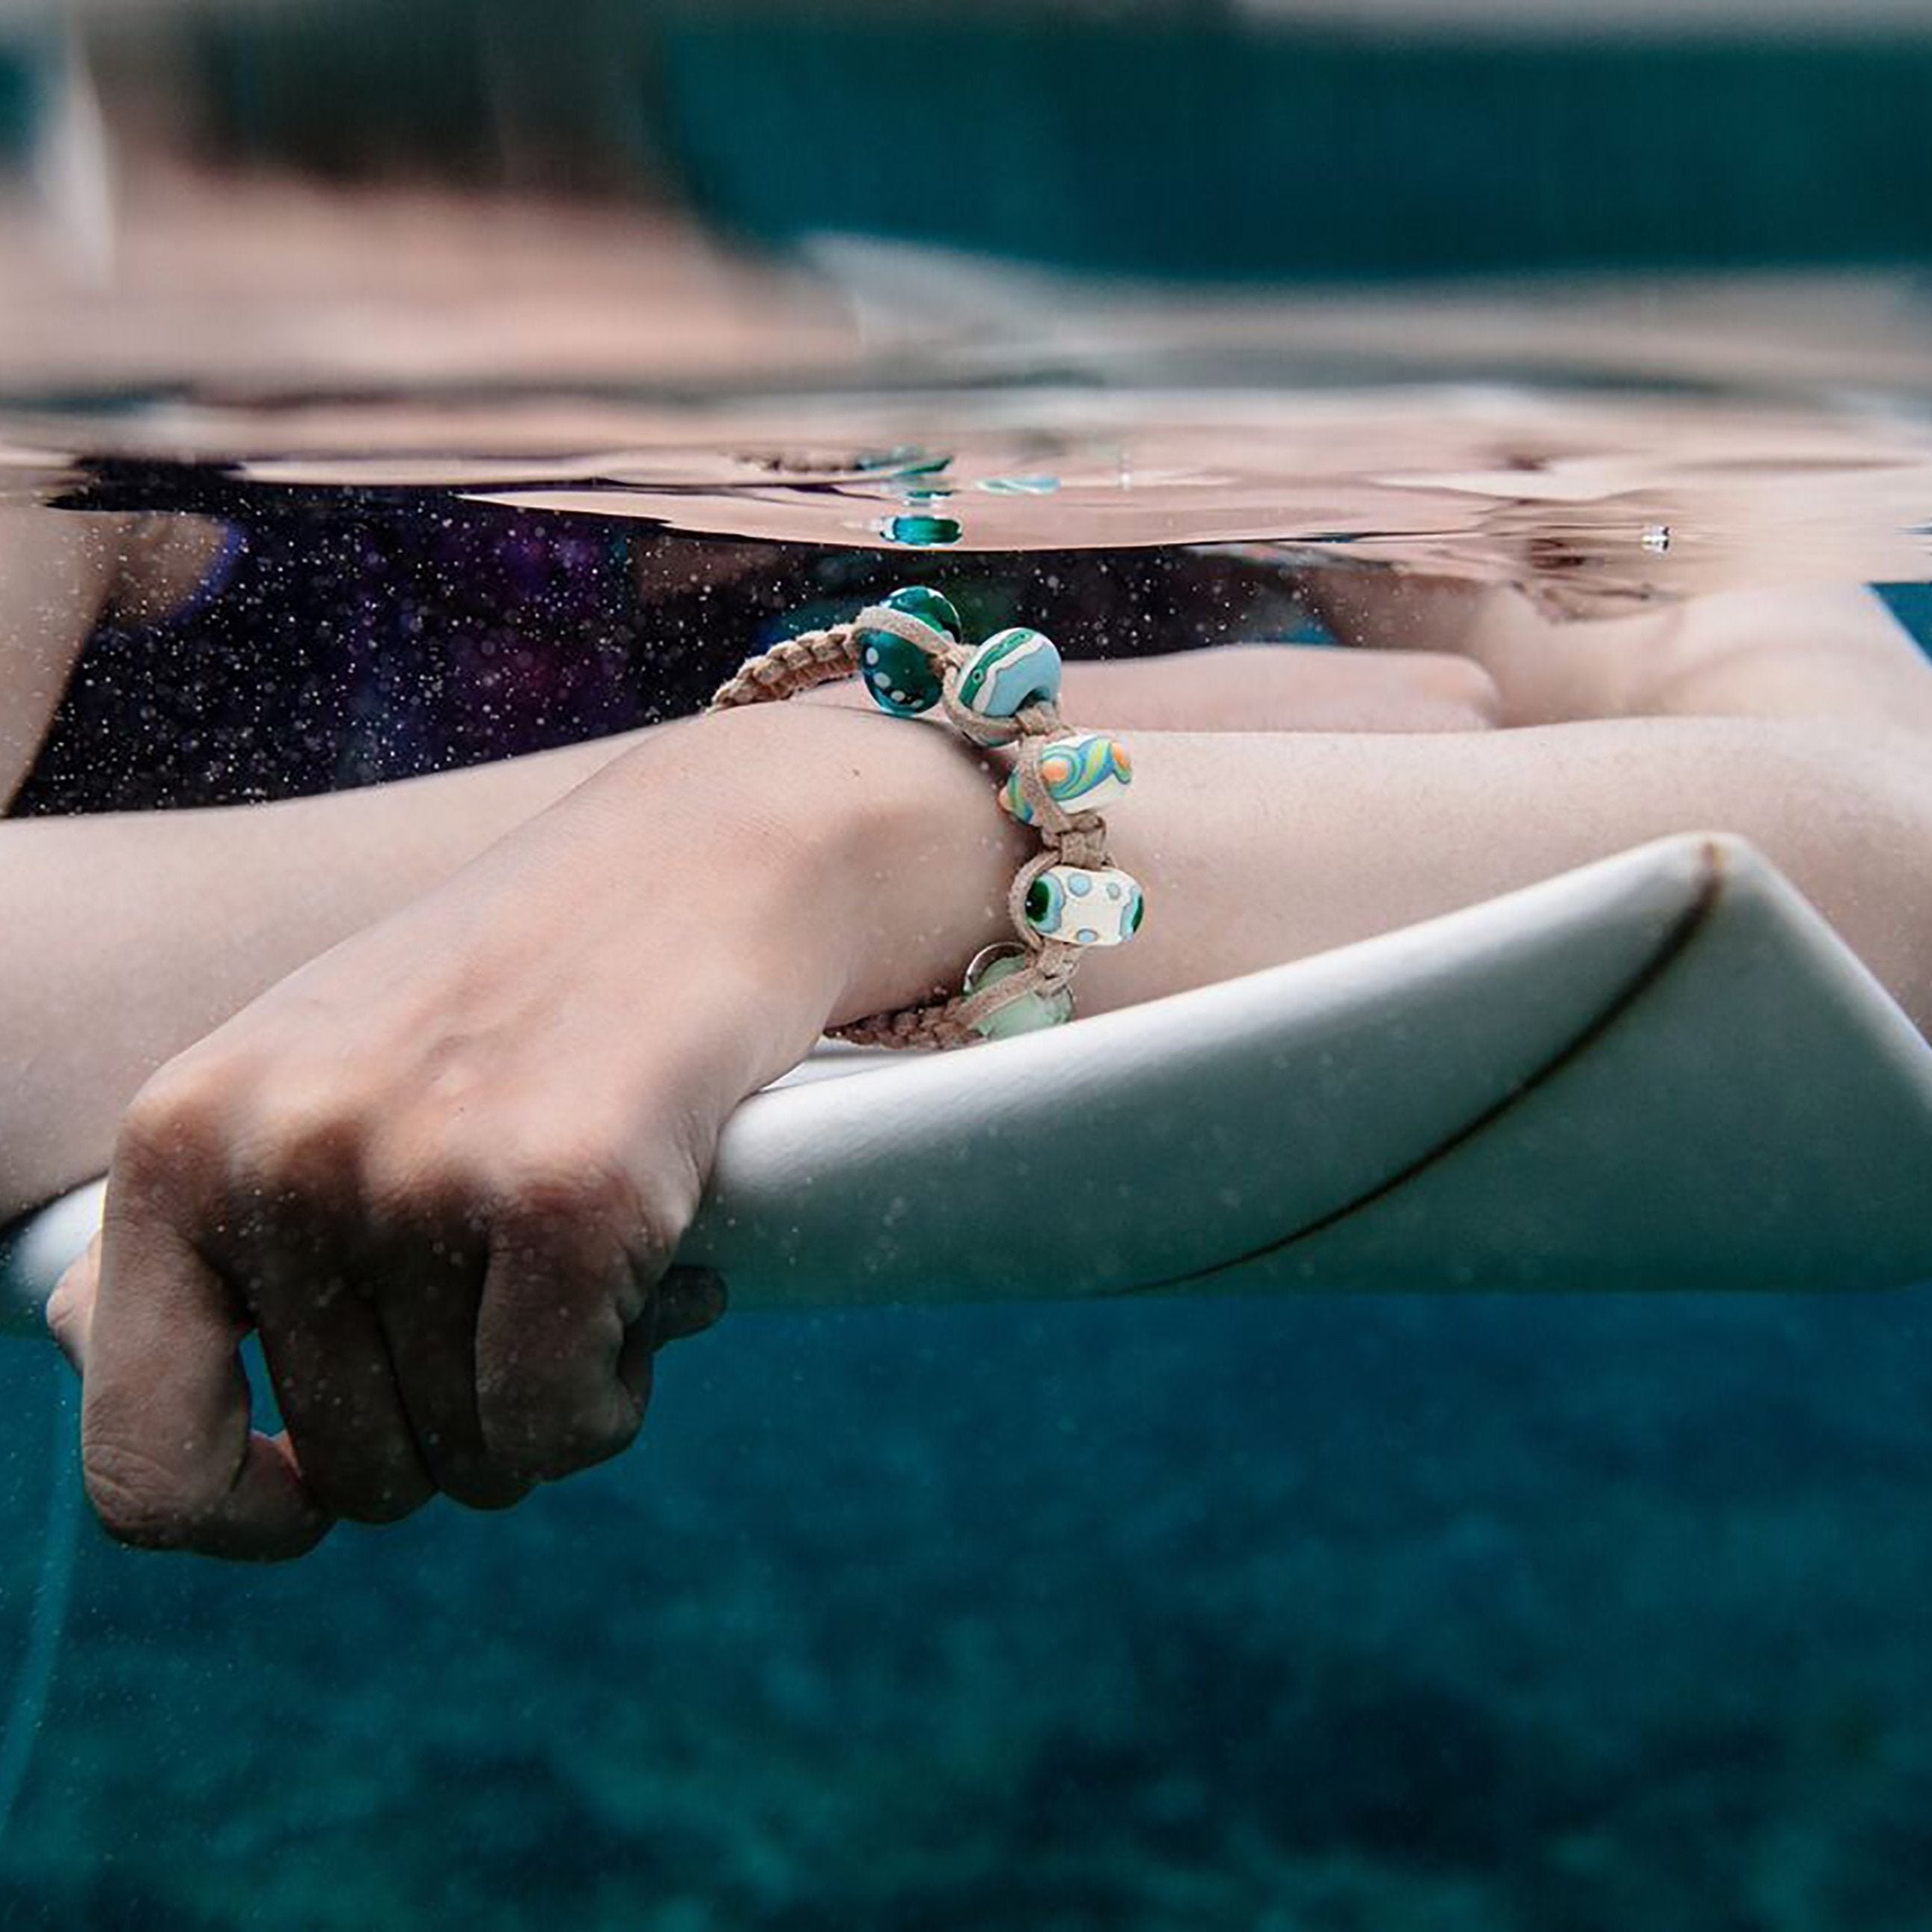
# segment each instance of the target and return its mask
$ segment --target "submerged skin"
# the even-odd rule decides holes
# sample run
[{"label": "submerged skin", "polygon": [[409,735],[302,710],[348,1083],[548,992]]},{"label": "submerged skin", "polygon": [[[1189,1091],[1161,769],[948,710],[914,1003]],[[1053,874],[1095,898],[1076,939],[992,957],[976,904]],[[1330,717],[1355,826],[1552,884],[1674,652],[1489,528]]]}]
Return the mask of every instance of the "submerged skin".
[{"label": "submerged skin", "polygon": [[[0,949],[0,1223],[104,1170],[127,1103],[148,1075],[280,978],[342,939],[398,910],[652,733],[642,731],[433,777],[320,796],[211,809],[0,821],[0,914],[10,928],[49,935],[35,949]],[[1496,718],[1499,700],[1488,675],[1467,658],[1403,652],[1370,655],[1266,646],[1066,668],[1068,713],[1136,731],[1181,723],[1198,729],[1456,731],[1482,729]],[[830,687],[800,702],[872,710],[856,688]],[[0,770],[0,796],[20,781],[32,757],[25,742],[10,773]],[[112,921],[112,944],[101,944],[101,920]],[[58,1036],[58,1058],[36,1050]],[[0,718],[14,695],[0,690]]]},{"label": "submerged skin", "polygon": [[[223,892],[267,891],[228,958],[220,1024],[171,982],[148,992],[138,1034],[99,1057],[79,1097],[6,1096],[8,1119],[68,1116],[53,1185],[112,1154],[103,1242],[62,1283],[50,1318],[82,1378],[88,1488],[107,1528],[128,1541],[260,1558],[298,1554],[340,1520],[393,1520],[440,1491],[488,1507],[617,1451],[638,1430],[655,1344],[716,1315],[718,1286],[665,1273],[731,1108],[802,1057],[824,1027],[929,996],[1000,930],[1006,885],[1031,843],[999,814],[978,758],[949,732],[822,703],[732,713],[388,794],[199,817],[206,931],[224,933]],[[1080,982],[1090,1012],[1234,974],[1410,922],[1673,830],[1730,830],[1752,839],[1820,906],[1923,1028],[1932,1025],[1932,908],[1920,882],[1932,823],[1932,673],[1876,601],[1862,592],[1729,596],[1610,623],[1550,625],[1518,596],[1366,575],[1328,578],[1310,593],[1345,640],[1420,659],[1326,655],[1370,729],[1299,730],[1325,698],[1283,653],[1275,686],[1238,660],[1096,667],[1064,706],[1078,722],[1135,729],[1136,790],[1113,815],[1114,845],[1156,913],[1135,944],[1090,960]],[[144,827],[110,820],[0,828],[0,860],[36,835],[45,884],[80,838],[139,840]],[[237,1343],[260,1329],[289,1432],[251,1434]],[[100,935],[71,917],[67,956],[6,970],[42,975],[40,1013],[74,1010],[74,979]],[[377,845],[346,829],[358,810],[396,829]],[[1266,898],[1242,889],[1230,853],[1276,883]],[[1397,731],[1448,706],[1464,729]]]}]

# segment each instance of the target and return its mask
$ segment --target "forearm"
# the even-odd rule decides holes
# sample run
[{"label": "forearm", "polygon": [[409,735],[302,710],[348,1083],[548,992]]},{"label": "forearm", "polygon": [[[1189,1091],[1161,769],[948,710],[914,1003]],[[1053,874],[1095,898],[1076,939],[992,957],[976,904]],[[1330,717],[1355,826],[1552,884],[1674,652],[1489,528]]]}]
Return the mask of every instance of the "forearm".
[{"label": "forearm", "polygon": [[1423,647],[1455,654],[1487,673],[1499,698],[1498,722],[1522,726],[1612,717],[1774,717],[1796,722],[1871,720],[1892,727],[1932,731],[1932,681],[1924,655],[1871,591],[1846,586],[1730,592],[1641,607],[1627,616],[1568,622],[1545,615],[1518,589],[1372,570],[1328,570],[1304,578],[1304,595],[1340,639],[1374,652]]},{"label": "forearm", "polygon": [[1136,739],[1136,787],[1114,819],[1114,850],[1148,887],[1148,920],[1135,944],[1096,959],[1085,976],[1087,1011],[1118,1005],[1321,951],[1465,906],[1654,838],[1690,830],[1730,831],[1749,839],[1787,874],[1924,1028],[1932,1024],[1932,968],[1925,906],[1916,890],[1932,838],[1932,796],[1908,754],[1886,754],[1863,734],[1750,720],[1684,719],[1585,723],[1460,738]]},{"label": "forearm", "polygon": [[[1914,758],[1816,727],[1750,720],[1684,719],[1587,724],[1455,737],[1135,734],[1135,787],[1110,816],[1114,858],[1147,888],[1147,922],[1133,943],[1090,958],[1079,981],[1082,1010],[1097,1012],[1300,957],[1465,905],[1654,838],[1689,830],[1731,830],[1754,842],[1812,899],[1922,1024],[1932,1024],[1927,918],[1908,886],[1923,873],[1932,807]],[[974,951],[1003,934],[1006,884],[1032,845],[993,805],[992,782],[947,732],[879,718],[850,718],[842,746],[817,743],[819,722],[780,718],[767,757],[782,767],[790,757],[813,809],[866,826],[854,862],[872,882],[852,947],[856,964],[838,1018],[849,1019],[952,989]]]},{"label": "forearm", "polygon": [[148,1073],[293,968],[436,885],[635,741],[616,738],[536,757],[365,790],[260,806],[202,811],[0,822],[0,1222],[104,1166],[121,1111]]},{"label": "forearm", "polygon": [[53,516],[37,507],[0,508],[0,810],[14,794],[28,771],[90,627],[110,594],[119,567],[118,547],[128,520],[118,517]]},{"label": "forearm", "polygon": [[[758,706],[656,732],[430,892],[289,976],[172,1062],[130,1106],[116,1142],[104,1242],[57,1292],[50,1319],[84,1376],[83,1454],[90,1493],[113,1533],[136,1542],[261,1558],[299,1553],[340,1516],[392,1522],[438,1490],[492,1506],[620,1450],[638,1430],[653,1342],[678,1329],[666,1272],[698,1208],[722,1126],[743,1097],[804,1054],[823,1026],[952,988],[970,953],[998,934],[1012,873],[1032,842],[998,812],[982,762],[944,728],[812,706]],[[1763,845],[1881,968],[1910,971],[1886,916],[1919,868],[1927,818],[1909,755],[1848,782],[1841,746],[1774,724],[1673,721],[1441,740],[1138,735],[1135,791],[1116,814],[1118,856],[1146,881],[1152,909],[1144,936],[1090,962],[1089,1006],[1145,998],[1423,917],[1660,833],[1703,825],[1736,829]],[[244,1318],[258,1329],[287,1438],[254,1436],[237,1330]]]}]

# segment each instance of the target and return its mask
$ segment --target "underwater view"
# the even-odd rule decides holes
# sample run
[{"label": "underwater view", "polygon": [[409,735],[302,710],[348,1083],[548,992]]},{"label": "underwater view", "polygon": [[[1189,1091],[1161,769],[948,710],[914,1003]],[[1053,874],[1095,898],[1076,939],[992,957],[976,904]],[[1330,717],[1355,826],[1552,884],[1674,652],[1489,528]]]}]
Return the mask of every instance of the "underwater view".
[{"label": "underwater view", "polygon": [[1927,1932],[1932,1889],[1932,194],[1918,160],[1932,29],[1910,2],[1564,9],[1468,0],[933,8],[578,0],[537,16],[487,0],[0,2],[0,1932]]},{"label": "underwater view", "polygon": [[[640,1448],[497,1520],[435,1509],[400,1530],[346,1532],[286,1572],[163,1564],[82,1529],[70,1583],[69,1397],[45,1346],[8,1346],[0,1642],[52,1677],[28,1762],[18,1715],[8,1736],[4,1922],[25,1926],[864,1928],[1907,1928],[1931,1912],[1932,1663],[1923,1606],[1932,1575],[1932,1323],[1911,1294],[1778,1296],[1334,1294],[741,1314],[668,1358]],[[369,784],[624,730],[695,710],[748,651],[918,578],[980,625],[1037,622],[1076,662],[1243,641],[1318,646],[1324,575],[1390,567],[1519,585],[1567,623],[1739,587],[1879,581],[1906,622],[1924,622],[1932,429],[1911,410],[1459,386],[713,399],[700,410],[549,396],[451,406],[428,448],[419,406],[330,403],[16,415],[4,514],[21,555],[88,520],[184,559],[172,604],[100,616],[15,800],[16,816],[197,808]]]}]

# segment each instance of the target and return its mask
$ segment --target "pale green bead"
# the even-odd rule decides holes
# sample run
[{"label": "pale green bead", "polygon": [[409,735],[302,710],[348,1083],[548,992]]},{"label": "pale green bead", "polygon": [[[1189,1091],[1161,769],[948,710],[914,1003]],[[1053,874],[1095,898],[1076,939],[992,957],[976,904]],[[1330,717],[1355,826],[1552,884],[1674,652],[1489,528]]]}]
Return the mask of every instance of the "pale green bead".
[{"label": "pale green bead", "polygon": [[[1073,1006],[1072,992],[1064,986],[1052,992],[1031,992],[976,1023],[974,1030],[982,1038],[993,1040],[1014,1037],[1064,1023],[1072,1017]],[[969,967],[963,988],[968,995],[1004,980],[1024,968],[1029,956],[1020,948],[989,949]]]}]

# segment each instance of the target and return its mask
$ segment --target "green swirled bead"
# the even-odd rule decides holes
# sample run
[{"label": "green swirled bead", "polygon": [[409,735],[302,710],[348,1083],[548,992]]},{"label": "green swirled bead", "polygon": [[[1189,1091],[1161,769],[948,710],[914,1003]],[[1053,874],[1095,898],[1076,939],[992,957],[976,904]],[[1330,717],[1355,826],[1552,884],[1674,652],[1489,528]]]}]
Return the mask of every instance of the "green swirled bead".
[{"label": "green swirled bead", "polygon": [[1062,664],[1056,646],[1043,633],[1024,627],[1012,627],[998,632],[976,649],[962,673],[958,688],[959,702],[981,717],[995,719],[1012,718],[1029,706],[1057,700],[1061,688]]},{"label": "green swirled bead", "polygon": [[[1132,780],[1132,762],[1124,744],[1103,732],[1076,732],[1051,740],[1041,751],[1039,770],[1048,794],[1071,814],[1098,812],[1123,794]],[[1022,794],[1018,772],[1006,778],[998,796],[1004,808],[1023,825],[1034,823],[1034,809]]]},{"label": "green swirled bead", "polygon": [[949,599],[928,587],[914,586],[895,591],[881,601],[884,607],[910,618],[932,634],[931,646],[926,649],[892,631],[862,626],[853,640],[859,655],[859,674],[868,694],[880,707],[894,716],[912,716],[930,710],[939,703],[942,687],[940,668],[932,655],[959,641],[962,623]]}]

